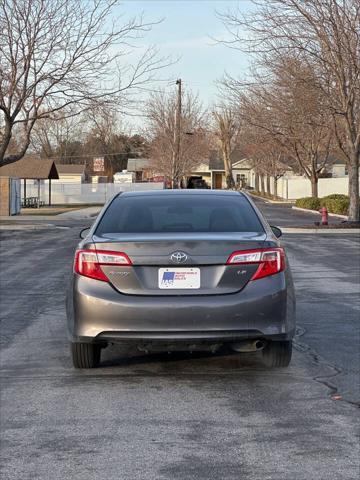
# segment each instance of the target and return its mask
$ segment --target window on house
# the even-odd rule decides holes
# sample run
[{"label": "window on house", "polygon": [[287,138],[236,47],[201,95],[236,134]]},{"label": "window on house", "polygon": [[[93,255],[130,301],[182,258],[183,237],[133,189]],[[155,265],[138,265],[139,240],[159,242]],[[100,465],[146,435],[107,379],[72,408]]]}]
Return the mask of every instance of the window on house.
[{"label": "window on house", "polygon": [[245,174],[236,174],[236,183],[239,185],[244,186],[246,183],[247,179]]}]

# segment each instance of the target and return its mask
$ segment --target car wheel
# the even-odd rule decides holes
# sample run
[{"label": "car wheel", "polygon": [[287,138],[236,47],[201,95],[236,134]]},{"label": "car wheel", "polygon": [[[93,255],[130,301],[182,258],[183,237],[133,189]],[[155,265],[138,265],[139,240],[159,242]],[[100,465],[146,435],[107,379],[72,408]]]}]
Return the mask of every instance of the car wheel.
[{"label": "car wheel", "polygon": [[291,361],[292,353],[292,341],[270,341],[265,347],[262,351],[263,359],[264,364],[268,367],[287,367]]},{"label": "car wheel", "polygon": [[88,343],[71,343],[71,349],[73,365],[76,368],[93,368],[97,367],[100,361],[101,349],[100,345]]}]

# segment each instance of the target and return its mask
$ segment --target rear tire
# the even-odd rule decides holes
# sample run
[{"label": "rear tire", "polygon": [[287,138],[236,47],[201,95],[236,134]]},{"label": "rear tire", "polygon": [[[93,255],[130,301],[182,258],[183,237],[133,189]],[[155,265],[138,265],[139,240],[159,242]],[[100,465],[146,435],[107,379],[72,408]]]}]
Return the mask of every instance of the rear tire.
[{"label": "rear tire", "polygon": [[270,341],[265,347],[262,351],[263,359],[264,364],[268,367],[272,368],[287,367],[291,361],[292,353],[292,341]]},{"label": "rear tire", "polygon": [[76,368],[82,369],[85,368],[93,368],[97,367],[100,361],[101,349],[100,345],[88,343],[71,343],[71,350],[73,365]]}]

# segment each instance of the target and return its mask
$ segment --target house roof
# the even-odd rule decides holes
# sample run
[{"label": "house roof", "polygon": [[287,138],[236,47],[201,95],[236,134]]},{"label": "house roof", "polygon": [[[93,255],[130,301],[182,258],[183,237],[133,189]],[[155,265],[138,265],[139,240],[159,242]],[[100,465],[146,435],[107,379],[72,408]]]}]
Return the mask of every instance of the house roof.
[{"label": "house roof", "polygon": [[26,179],[57,179],[59,178],[57,169],[53,160],[45,158],[41,158],[28,155],[17,161],[4,166],[0,167],[0,176],[15,177]]},{"label": "house roof", "polygon": [[197,165],[197,166],[192,169],[193,174],[194,173],[198,172],[199,173],[204,173],[209,172],[209,165],[205,160]]},{"label": "house roof", "polygon": [[[219,151],[213,150],[210,152],[209,159],[209,170],[217,170],[224,171],[224,165],[221,153]],[[233,165],[241,161],[245,160],[244,155],[240,150],[235,150],[231,153],[230,158],[231,162]],[[246,167],[241,167],[244,168]]]},{"label": "house roof", "polygon": [[233,163],[232,165],[233,169],[251,169],[253,166],[247,158],[244,158],[240,160]]},{"label": "house roof", "polygon": [[82,175],[84,172],[85,168],[84,164],[62,164],[56,163],[56,167],[59,174],[60,175],[65,175],[67,174],[72,175],[77,174]]},{"label": "house roof", "polygon": [[341,159],[336,159],[336,160],[332,162],[332,165],[346,165],[346,164],[345,160]]},{"label": "house roof", "polygon": [[150,159],[146,158],[129,158],[127,162],[127,171],[133,172],[137,171],[141,171],[146,169],[149,168],[150,164]]}]

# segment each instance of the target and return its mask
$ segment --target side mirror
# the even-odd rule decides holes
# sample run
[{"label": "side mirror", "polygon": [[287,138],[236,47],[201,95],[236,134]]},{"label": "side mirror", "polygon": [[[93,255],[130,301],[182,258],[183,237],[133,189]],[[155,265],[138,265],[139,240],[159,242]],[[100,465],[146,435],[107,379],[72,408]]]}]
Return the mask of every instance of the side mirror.
[{"label": "side mirror", "polygon": [[282,232],[281,229],[275,226],[270,226],[275,236],[278,238],[282,236]]},{"label": "side mirror", "polygon": [[84,239],[87,235],[91,227],[87,227],[83,229],[82,229],[79,234],[79,237],[82,239]]}]

